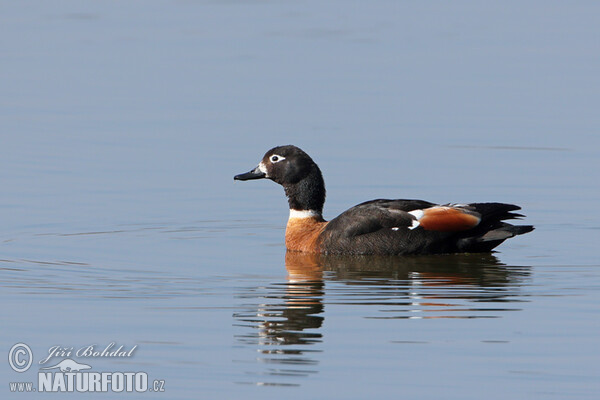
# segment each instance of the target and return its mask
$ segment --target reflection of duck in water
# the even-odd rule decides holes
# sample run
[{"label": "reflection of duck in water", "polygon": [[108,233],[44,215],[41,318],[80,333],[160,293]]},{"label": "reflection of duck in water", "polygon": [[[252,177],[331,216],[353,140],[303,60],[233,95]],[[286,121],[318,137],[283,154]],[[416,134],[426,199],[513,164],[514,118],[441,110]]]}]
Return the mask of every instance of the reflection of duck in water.
[{"label": "reflection of duck in water", "polygon": [[[514,267],[503,265],[492,254],[466,254],[442,256],[347,256],[304,253],[287,251],[284,261],[288,272],[288,282],[251,287],[239,296],[245,299],[244,310],[234,314],[239,326],[244,327],[244,333],[237,336],[238,340],[260,354],[258,360],[265,365],[260,384],[275,384],[284,378],[287,386],[295,378],[316,374],[324,339],[323,332],[327,305],[347,308],[342,312],[358,317],[344,323],[361,328],[363,318],[389,320],[448,318],[481,318],[498,317],[498,313],[510,310],[507,303],[519,300],[516,288],[529,273],[527,267]],[[474,302],[483,302],[484,306],[473,307]],[[249,304],[249,299],[255,299],[255,304]],[[492,303],[501,303],[502,307],[496,307]],[[392,333],[395,324],[389,324]]]},{"label": "reflection of duck in water", "polygon": [[[291,280],[315,280],[325,276],[327,281],[340,281],[347,285],[355,287],[363,286],[369,289],[360,295],[371,295],[372,298],[378,295],[390,296],[389,287],[395,287],[394,296],[397,300],[403,298],[407,300],[415,297],[415,290],[419,286],[422,298],[458,298],[476,301],[508,301],[508,297],[514,295],[513,289],[520,284],[524,277],[529,276],[529,267],[504,266],[496,257],[489,253],[475,254],[436,255],[415,257],[405,256],[357,256],[312,254],[287,251],[286,256],[286,267]],[[467,288],[457,293],[456,288]],[[372,304],[370,299],[363,304]],[[437,290],[424,290],[428,288]]]},{"label": "reflection of duck in water", "polygon": [[321,327],[323,322],[323,317],[317,314],[323,313],[323,305],[322,301],[324,285],[322,278],[322,273],[318,266],[306,265],[301,274],[295,278],[291,272],[287,283],[275,283],[266,287],[266,292],[257,293],[261,288],[253,288],[252,293],[260,298],[262,303],[255,310],[248,313],[239,313],[235,315],[238,319],[251,324],[258,329],[258,336],[244,336],[244,340],[249,342],[264,345],[284,345],[307,344],[320,342],[321,334],[311,331],[305,332],[305,330],[317,329]]},{"label": "reflection of duck in water", "polygon": [[286,256],[286,265],[290,279],[311,278],[316,278],[328,272],[334,273],[327,275],[330,280],[361,280],[373,278],[389,279],[391,283],[401,280],[409,280],[416,274],[431,278],[431,282],[445,283],[449,285],[456,284],[476,285],[481,287],[494,286],[502,286],[513,283],[516,278],[529,275],[527,267],[509,267],[503,264],[491,253],[454,254],[450,255],[409,256],[338,255],[328,255],[293,252],[287,251]]},{"label": "reflection of duck in water", "polygon": [[532,231],[533,226],[514,226],[503,221],[522,216],[513,212],[521,208],[515,205],[498,203],[479,203],[446,205],[442,206],[419,200],[372,200],[351,208],[329,222],[323,220],[322,211],[325,200],[325,186],[320,169],[305,152],[294,146],[279,146],[268,151],[255,169],[245,174],[236,175],[233,179],[240,180],[268,178],[283,186],[290,206],[290,215],[286,231],[286,247],[290,250],[316,253],[339,254],[429,254],[473,252],[488,252],[506,239]]},{"label": "reflection of duck in water", "polygon": [[[529,273],[528,267],[505,266],[492,254],[463,254],[439,256],[402,257],[396,256],[347,256],[304,253],[287,251],[285,257],[285,262],[288,273],[288,282],[268,285],[259,297],[262,302],[255,311],[248,314],[237,314],[238,319],[249,322],[258,329],[258,336],[250,342],[280,346],[313,344],[321,341],[321,335],[318,330],[324,322],[325,299],[327,282],[345,285],[341,287],[336,286],[326,298],[337,304],[374,305],[376,298],[379,305],[410,305],[424,309],[431,305],[448,306],[448,300],[480,301],[491,302],[500,301],[509,303],[515,294],[514,289]],[[434,299],[442,300],[446,303],[428,303]],[[417,296],[420,300],[419,304],[414,303]]]},{"label": "reflection of duck in water", "polygon": [[[317,343],[321,341],[321,335],[318,330],[323,325],[325,307],[326,283],[331,282],[339,285],[326,297],[337,304],[374,305],[376,298],[379,305],[410,305],[426,310],[428,306],[449,306],[449,300],[492,302],[510,302],[513,296],[518,295],[514,290],[529,273],[529,267],[506,266],[490,253],[422,256],[354,256],[314,254],[287,251],[285,257],[285,263],[288,273],[288,283],[275,283],[260,289],[267,291],[258,295],[256,288],[251,292],[262,301],[255,310],[236,314],[236,318],[258,328],[258,334],[242,337],[249,343],[278,346]],[[429,303],[435,299],[445,303]],[[417,305],[415,298],[420,299]]]},{"label": "reflection of duck in water", "polygon": [[[287,283],[273,283],[269,285],[250,288],[239,296],[248,300],[254,298],[259,304],[245,304],[243,311],[233,313],[240,326],[246,328],[244,334],[236,335],[239,341],[254,348],[260,354],[257,360],[266,365],[261,381],[251,383],[265,385],[298,385],[290,382],[281,383],[280,380],[307,376],[316,372],[314,368],[319,363],[316,354],[321,352],[318,345],[322,342],[323,307],[324,284],[319,266],[306,264],[301,273],[297,276],[290,272]],[[267,380],[264,376],[270,376]]]}]

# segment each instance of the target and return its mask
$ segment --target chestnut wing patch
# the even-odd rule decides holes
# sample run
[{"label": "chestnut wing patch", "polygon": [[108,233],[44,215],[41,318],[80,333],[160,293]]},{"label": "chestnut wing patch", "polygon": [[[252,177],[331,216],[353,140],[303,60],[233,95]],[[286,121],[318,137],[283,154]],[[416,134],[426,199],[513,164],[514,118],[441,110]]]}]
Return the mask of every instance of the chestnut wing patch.
[{"label": "chestnut wing patch", "polygon": [[418,226],[426,230],[444,232],[454,232],[467,230],[473,228],[479,224],[481,220],[481,216],[477,212],[460,207],[450,206],[437,206],[410,212],[417,220],[418,224],[415,224],[414,229]]}]

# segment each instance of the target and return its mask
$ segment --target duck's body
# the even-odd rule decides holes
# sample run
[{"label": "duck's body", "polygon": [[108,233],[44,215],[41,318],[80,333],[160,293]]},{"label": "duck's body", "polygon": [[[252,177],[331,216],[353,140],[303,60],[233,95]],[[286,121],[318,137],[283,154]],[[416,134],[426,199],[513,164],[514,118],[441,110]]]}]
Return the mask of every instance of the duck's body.
[{"label": "duck's body", "polygon": [[305,152],[294,146],[279,146],[268,151],[257,168],[247,173],[234,176],[236,180],[269,178],[283,186],[290,206],[290,215],[286,229],[285,242],[288,250],[315,253],[344,254],[429,254],[471,252],[488,252],[508,238],[532,231],[534,226],[515,226],[502,221],[517,218],[523,216],[512,212],[521,208],[515,205],[499,203],[481,203],[440,205],[420,200],[392,200],[380,199],[365,202],[351,208],[330,221],[325,221],[321,215],[325,199],[325,187],[321,172],[316,164]]}]

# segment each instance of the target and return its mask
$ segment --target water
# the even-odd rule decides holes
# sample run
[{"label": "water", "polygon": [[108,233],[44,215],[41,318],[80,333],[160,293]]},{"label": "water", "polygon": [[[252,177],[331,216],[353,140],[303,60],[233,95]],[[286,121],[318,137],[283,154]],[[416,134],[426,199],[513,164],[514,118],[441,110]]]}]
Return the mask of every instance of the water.
[{"label": "water", "polygon": [[[596,247],[599,240],[599,114],[598,4],[546,2],[488,4],[468,3],[224,2],[32,2],[7,3],[1,15],[0,183],[0,247],[1,353],[20,341],[31,347],[35,365],[19,375],[5,362],[0,371],[1,395],[10,398],[62,397],[66,394],[10,393],[9,382],[37,382],[38,364],[52,346],[137,347],[131,358],[70,357],[98,371],[145,371],[152,380],[165,381],[164,393],[127,394],[132,398],[386,398],[400,395],[422,399],[597,398],[598,389],[600,270]],[[355,204],[373,198],[419,198],[439,202],[500,201],[520,204],[536,231],[504,243],[493,255],[380,258],[313,257],[286,254],[282,239],[288,210],[280,187],[268,181],[234,183],[232,177],[255,166],[267,148],[293,142],[311,154],[323,170],[328,191],[325,215],[329,219]],[[100,393],[99,398],[118,398],[120,393]]]}]

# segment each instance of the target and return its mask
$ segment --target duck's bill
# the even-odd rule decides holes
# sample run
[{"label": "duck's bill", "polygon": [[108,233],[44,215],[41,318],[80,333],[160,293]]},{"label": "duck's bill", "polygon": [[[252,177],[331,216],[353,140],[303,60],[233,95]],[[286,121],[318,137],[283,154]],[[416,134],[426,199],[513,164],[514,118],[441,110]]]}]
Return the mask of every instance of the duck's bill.
[{"label": "duck's bill", "polygon": [[244,181],[248,180],[261,179],[266,177],[266,174],[259,169],[259,167],[256,167],[256,168],[246,173],[241,174],[237,175],[234,176],[234,180],[239,180]]}]

